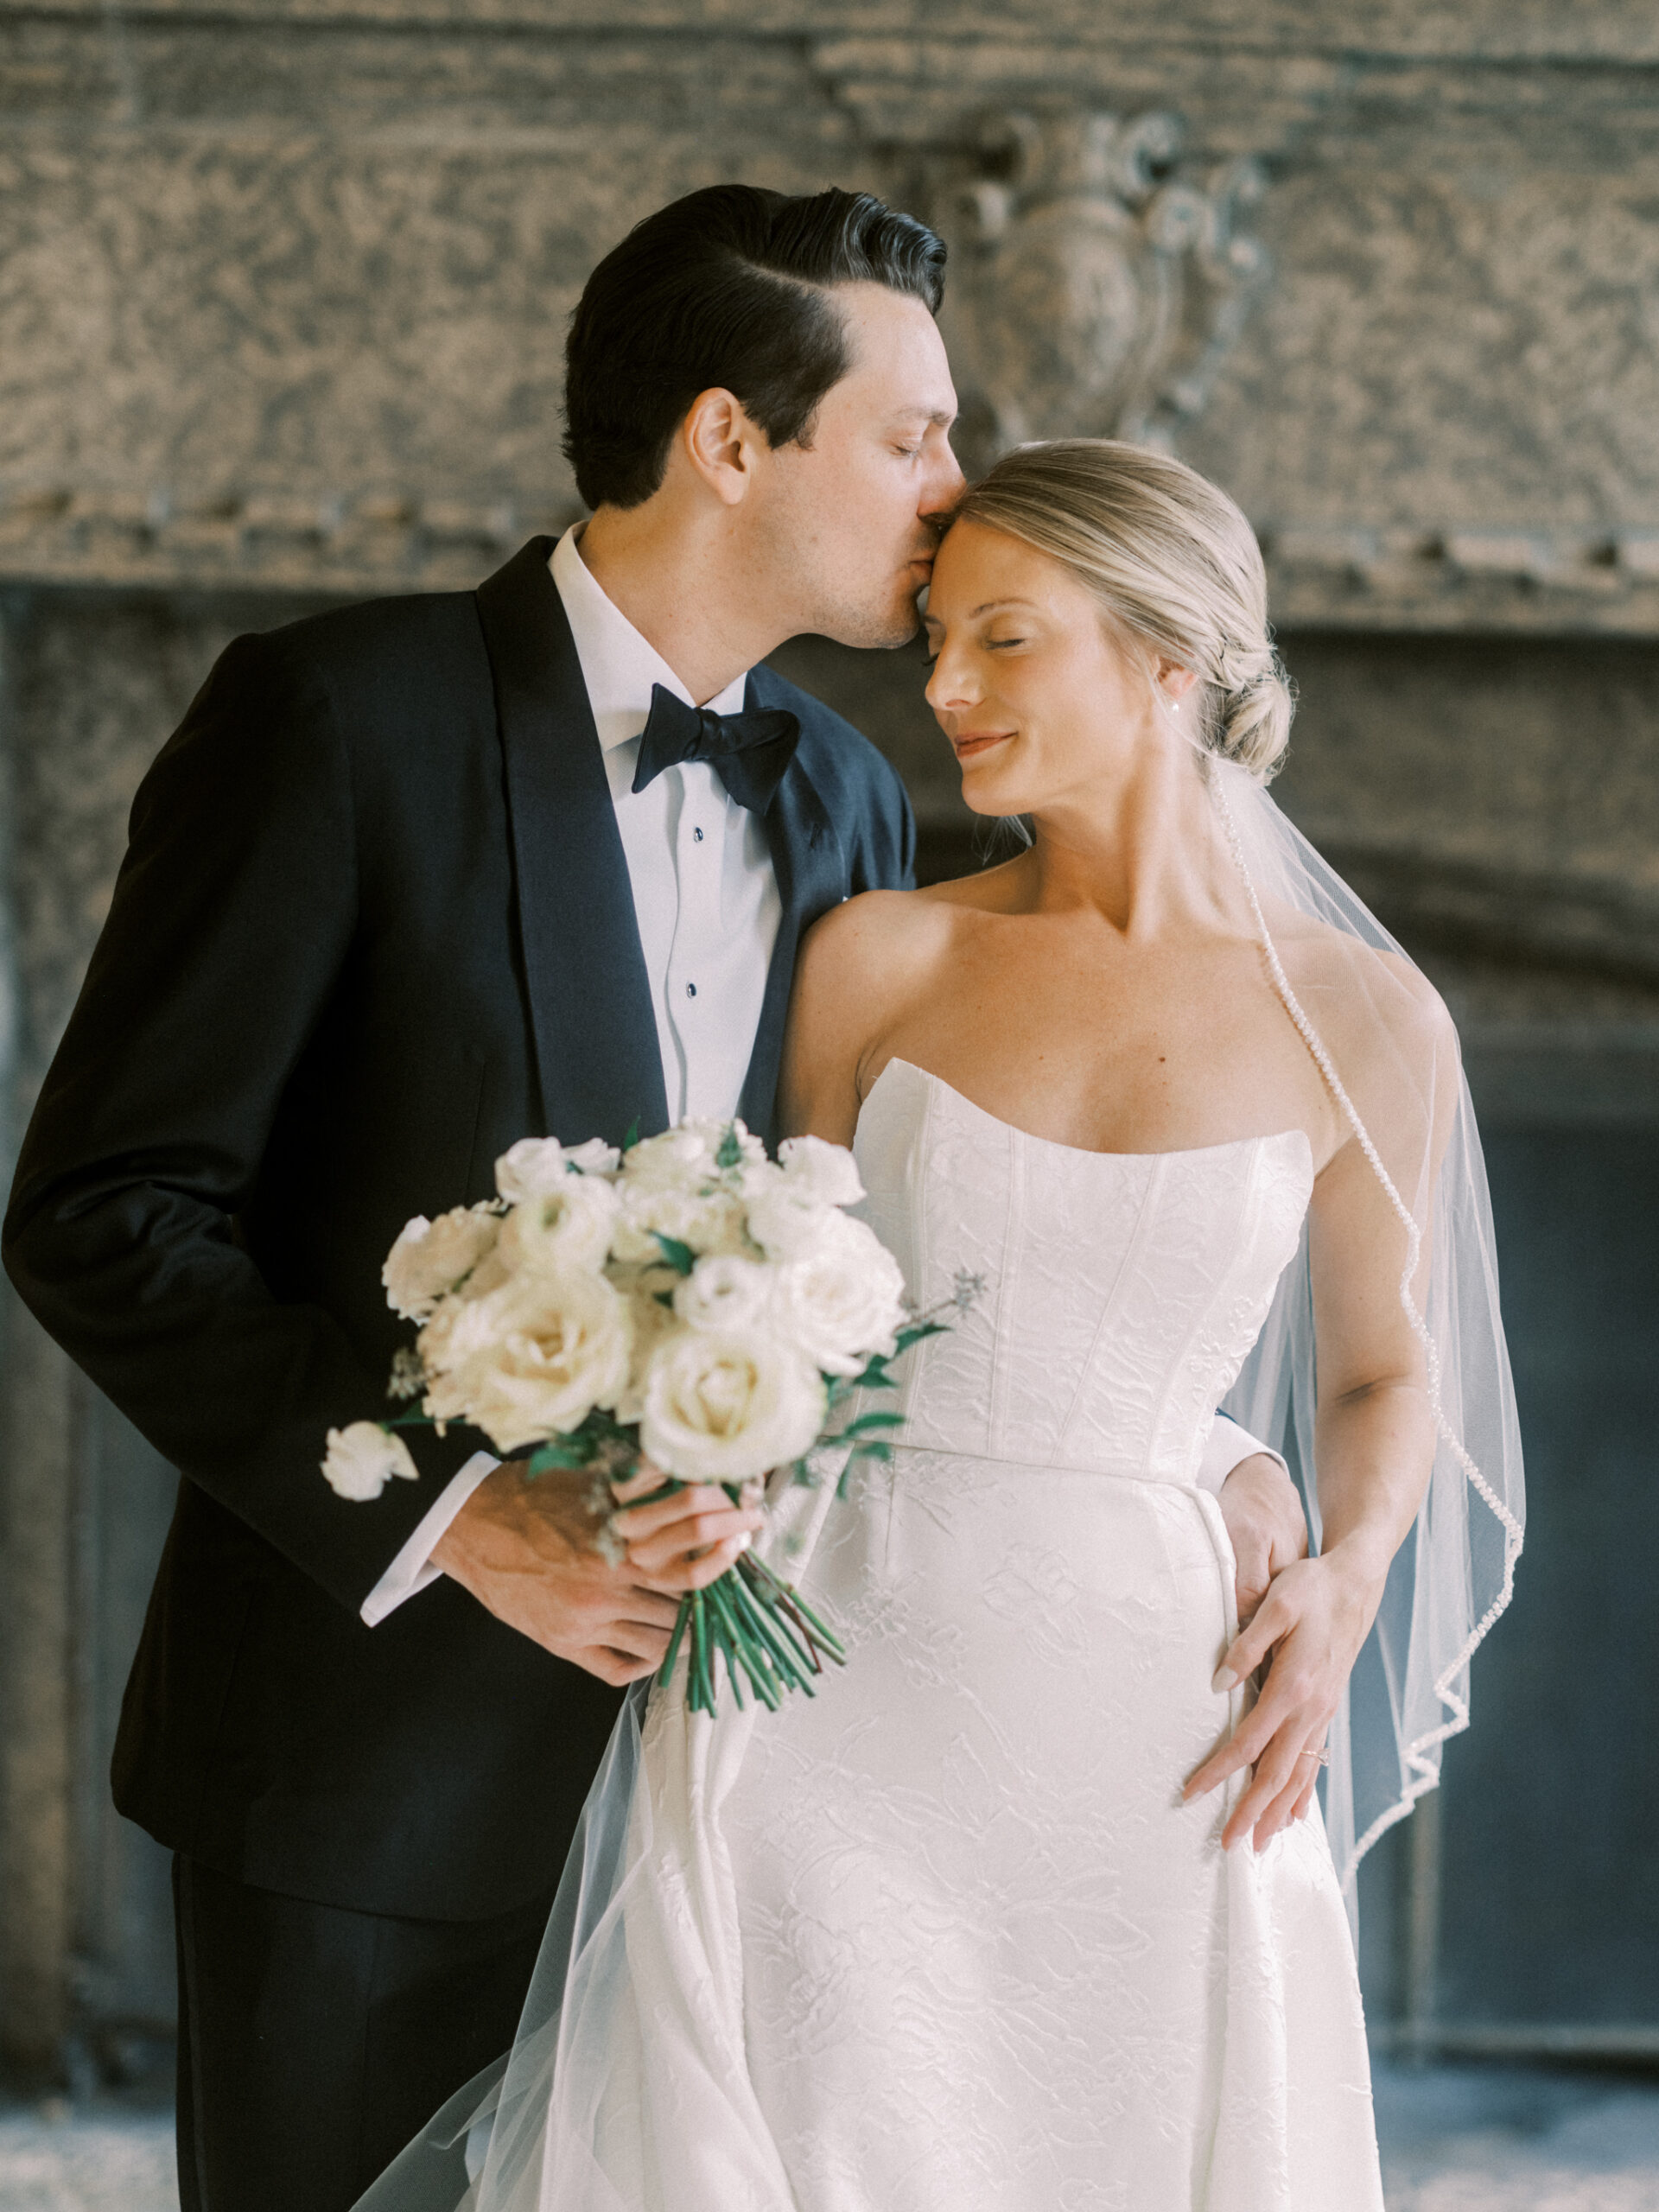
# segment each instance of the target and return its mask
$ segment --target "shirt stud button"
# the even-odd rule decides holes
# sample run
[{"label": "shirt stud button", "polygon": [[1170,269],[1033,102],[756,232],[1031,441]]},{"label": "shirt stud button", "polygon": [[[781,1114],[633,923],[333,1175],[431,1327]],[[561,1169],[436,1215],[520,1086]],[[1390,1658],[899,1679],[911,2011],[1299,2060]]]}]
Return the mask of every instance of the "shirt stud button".
[{"label": "shirt stud button", "polygon": [[688,982],[685,986],[686,995],[690,998],[695,998],[696,995],[696,987],[694,982]]},{"label": "shirt stud button", "polygon": [[700,842],[704,841],[704,832],[701,827],[695,827],[693,830],[694,841]]}]

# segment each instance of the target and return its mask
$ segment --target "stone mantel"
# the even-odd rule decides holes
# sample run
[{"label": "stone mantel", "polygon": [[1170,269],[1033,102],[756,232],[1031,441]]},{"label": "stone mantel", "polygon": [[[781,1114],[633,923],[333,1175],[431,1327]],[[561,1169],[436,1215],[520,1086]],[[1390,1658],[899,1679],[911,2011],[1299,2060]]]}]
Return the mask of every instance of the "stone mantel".
[{"label": "stone mantel", "polygon": [[[470,588],[532,534],[557,533],[585,512],[572,493],[546,493],[539,501],[424,499],[417,492],[341,494],[227,490],[175,501],[164,494],[76,493],[65,489],[21,493],[0,505],[0,586],[42,583],[353,595]],[[1539,528],[1395,530],[1271,523],[1260,526],[1274,620],[1282,630],[1659,636],[1659,527],[1610,534]]]},{"label": "stone mantel", "polygon": [[1237,495],[1265,541],[1281,620],[1334,628],[1659,635],[1659,17],[1645,1],[1384,1],[1359,19],[1335,0],[1195,0],[1175,12],[1150,0],[1014,0],[993,14],[976,0],[60,0],[0,15],[0,577],[353,592],[471,582],[499,548],[575,511],[556,442],[562,329],[588,266],[627,224],[668,196],[726,175],[800,190],[836,178],[934,213],[944,181],[970,167],[988,111],[1178,112],[1194,175],[1248,158],[1268,185],[1250,219],[1273,270],[1176,444]]},{"label": "stone mantel", "polygon": [[[996,42],[1020,30],[1095,41],[1136,39],[1211,50],[1299,48],[1347,56],[1357,52],[1491,60],[1659,61],[1659,23],[1645,0],[1610,0],[1594,6],[1551,0],[1375,0],[1361,21],[1338,0],[1188,0],[1176,17],[1163,0],[1116,0],[1109,13],[1095,0],[1005,0],[991,22],[976,0],[707,0],[694,12],[701,28],[749,37],[804,35],[832,27],[843,34],[890,35],[898,31]],[[692,12],[684,0],[213,0],[212,17],[226,23],[338,24],[578,33],[682,29]],[[201,20],[201,0],[50,0],[48,6],[16,7],[16,13],[98,22]]]}]

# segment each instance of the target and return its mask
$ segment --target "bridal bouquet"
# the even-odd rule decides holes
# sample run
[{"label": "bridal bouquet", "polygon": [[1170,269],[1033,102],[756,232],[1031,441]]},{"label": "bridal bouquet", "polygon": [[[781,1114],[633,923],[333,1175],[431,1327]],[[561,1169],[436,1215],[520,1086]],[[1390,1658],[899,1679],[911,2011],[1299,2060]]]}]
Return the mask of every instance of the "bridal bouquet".
[{"label": "bridal bouquet", "polygon": [[[390,1306],[420,1328],[415,1346],[397,1355],[390,1395],[422,1401],[422,1413],[329,1432],[322,1472],[341,1495],[366,1499],[416,1469],[397,1429],[415,1422],[472,1424],[505,1456],[532,1446],[527,1471],[591,1468],[596,1512],[609,1510],[610,1488],[648,1459],[666,1478],[658,1498],[687,1484],[721,1484],[736,1503],[743,1486],[785,1465],[810,1482],[810,1453],[843,1445],[848,1460],[887,1457],[894,1412],[845,1413],[855,1390],[893,1387],[887,1363],[943,1325],[908,1310],[900,1268],[870,1230],[843,1211],[863,1195],[851,1153],[810,1136],[785,1142],[776,1164],[740,1122],[692,1121],[625,1148],[525,1138],[497,1162],[497,1199],[407,1224],[382,1270]],[[714,1584],[683,1599],[660,1680],[688,1644],[691,1708],[713,1713],[719,1659],[741,1707],[747,1687],[771,1708],[845,1651],[799,1592],[748,1551]]]}]

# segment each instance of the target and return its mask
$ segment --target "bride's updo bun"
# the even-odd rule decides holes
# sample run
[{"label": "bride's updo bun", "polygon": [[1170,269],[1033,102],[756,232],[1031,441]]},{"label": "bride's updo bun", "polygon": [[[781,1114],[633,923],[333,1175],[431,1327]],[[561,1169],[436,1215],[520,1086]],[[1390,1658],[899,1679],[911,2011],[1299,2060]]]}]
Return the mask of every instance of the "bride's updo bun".
[{"label": "bride's updo bun", "polygon": [[1093,594],[1126,640],[1192,671],[1203,685],[1199,738],[1205,747],[1240,764],[1263,783],[1274,774],[1287,744],[1294,695],[1268,632],[1265,572],[1255,534],[1236,504],[1207,480],[1170,455],[1116,441],[1073,439],[1027,445],[1008,454],[962,498],[954,516],[1015,537],[1067,567]]}]

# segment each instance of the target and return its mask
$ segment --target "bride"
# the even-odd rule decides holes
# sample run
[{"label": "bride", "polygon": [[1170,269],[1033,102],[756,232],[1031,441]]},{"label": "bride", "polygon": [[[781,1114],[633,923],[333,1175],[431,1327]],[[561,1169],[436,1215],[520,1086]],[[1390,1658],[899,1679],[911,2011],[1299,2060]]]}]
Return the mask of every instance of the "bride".
[{"label": "bride", "polygon": [[[456,2206],[439,2154],[466,2159],[469,2212],[1359,2212],[1382,2206],[1363,2028],[1344,1889],[1359,1851],[1434,1779],[1440,1740],[1465,1721],[1468,1655],[1506,1598],[1519,1539],[1519,1471],[1479,1165],[1449,1017],[1431,988],[1276,813],[1262,788],[1285,747],[1292,702],[1268,640],[1262,562],[1244,518],[1217,489],[1171,458],[1106,442],[1021,448],[965,496],[938,556],[928,607],[931,702],[976,812],[1030,820],[1031,843],[1001,868],[931,890],[856,898],[818,924],[799,968],[784,1086],[791,1126],[855,1147],[871,1218],[925,1306],[969,1276],[986,1288],[953,1330],[912,1354],[900,1447],[851,1491],[775,1485],[768,1544],[849,1632],[850,1666],[780,1713],[689,1714],[679,1688],[631,1697],[583,1821],[518,2043],[500,2079],[463,2093],[364,2204]],[[1240,1635],[1224,1524],[1194,1477],[1215,1407],[1228,1402],[1317,1471],[1318,1554],[1286,1569]]]}]

